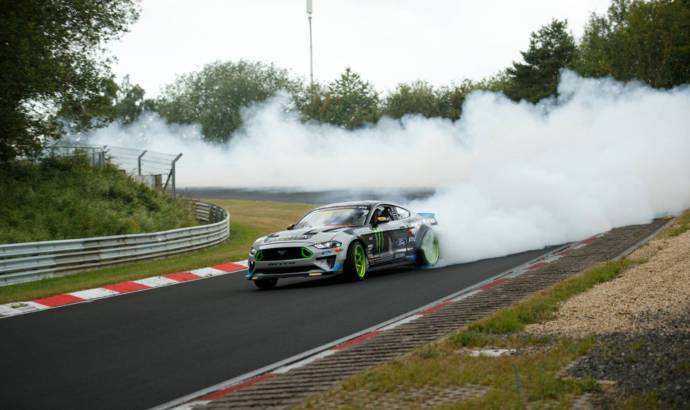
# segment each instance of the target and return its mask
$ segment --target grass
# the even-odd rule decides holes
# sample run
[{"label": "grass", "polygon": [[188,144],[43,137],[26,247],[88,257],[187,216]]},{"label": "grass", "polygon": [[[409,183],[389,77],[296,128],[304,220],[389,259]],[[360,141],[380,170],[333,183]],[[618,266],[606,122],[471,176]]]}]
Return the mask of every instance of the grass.
[{"label": "grass", "polygon": [[[339,399],[347,402],[348,397],[362,397],[352,393],[364,391],[375,397],[409,387],[434,385],[439,387],[475,384],[489,387],[488,393],[479,399],[458,402],[448,407],[453,409],[476,408],[526,408],[530,406],[556,408],[569,408],[577,395],[598,390],[597,384],[592,378],[570,379],[560,379],[557,373],[573,360],[587,353],[594,342],[594,338],[576,339],[546,336],[538,337],[522,332],[526,325],[545,321],[554,318],[560,305],[572,296],[585,291],[600,283],[613,279],[635,262],[627,260],[619,260],[600,265],[551,287],[511,307],[499,310],[486,319],[474,322],[465,329],[437,342],[420,347],[414,353],[351,377],[332,390],[307,402],[306,408],[319,408],[319,403]],[[471,357],[462,353],[464,348],[473,348],[486,346],[522,349],[529,347],[524,354],[494,358],[486,357]],[[352,399],[351,404],[356,407],[356,399]]]},{"label": "grass", "polygon": [[108,165],[101,168],[92,167],[84,157],[77,156],[66,158],[46,158],[39,163],[17,162],[6,164],[0,168],[0,243],[11,243],[53,240],[159,231],[195,225],[196,221],[190,207],[184,203],[134,181],[114,166]]},{"label": "grass", "polygon": [[679,235],[689,230],[690,228],[690,209],[681,214],[678,218],[672,227],[668,231],[667,235],[670,237],[674,237]]},{"label": "grass", "polygon": [[248,249],[255,239],[270,232],[283,229],[303,215],[312,205],[300,203],[288,203],[264,201],[230,200],[205,200],[225,207],[231,213],[231,236],[229,240],[211,248],[158,260],[145,261],[122,265],[55,278],[4,287],[0,287],[0,304],[11,302],[28,300],[130,280],[134,280],[154,275],[184,271],[231,261],[246,259]]},{"label": "grass", "polygon": [[526,325],[546,321],[554,318],[561,303],[573,296],[591,288],[596,284],[608,281],[616,277],[624,270],[636,262],[626,259],[611,261],[593,268],[582,274],[559,283],[541,292],[516,306],[500,310],[490,317],[470,325],[467,331],[484,334],[502,334],[522,331]]}]

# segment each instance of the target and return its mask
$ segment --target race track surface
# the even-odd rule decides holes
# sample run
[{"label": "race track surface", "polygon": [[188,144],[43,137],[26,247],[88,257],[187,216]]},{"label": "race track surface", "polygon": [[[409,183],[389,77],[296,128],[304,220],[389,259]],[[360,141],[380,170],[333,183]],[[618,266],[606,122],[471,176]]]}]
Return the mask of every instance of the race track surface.
[{"label": "race track surface", "polygon": [[356,283],[333,279],[283,281],[274,291],[258,291],[239,273],[0,320],[0,409],[31,409],[146,409],[335,340],[387,320],[481,281],[536,257],[548,249],[431,270],[402,270],[373,273],[367,281]]}]

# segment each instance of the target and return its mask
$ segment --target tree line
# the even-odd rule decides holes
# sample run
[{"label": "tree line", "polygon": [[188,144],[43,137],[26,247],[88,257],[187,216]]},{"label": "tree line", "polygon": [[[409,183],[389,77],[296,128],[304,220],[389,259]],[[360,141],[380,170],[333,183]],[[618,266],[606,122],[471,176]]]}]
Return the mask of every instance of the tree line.
[{"label": "tree line", "polygon": [[528,48],[521,52],[521,59],[495,75],[480,81],[465,80],[438,88],[422,80],[400,84],[385,96],[350,67],[330,83],[307,84],[284,69],[271,64],[246,61],[214,62],[195,72],[180,76],[155,99],[147,99],[143,88],[125,79],[117,84],[102,49],[103,42],[119,37],[136,19],[139,12],[136,0],[117,0],[66,2],[58,0],[0,0],[4,7],[0,20],[0,52],[2,59],[0,70],[0,161],[6,161],[20,155],[29,155],[47,141],[58,137],[67,130],[83,130],[114,122],[132,123],[145,111],[157,112],[169,123],[199,123],[206,139],[215,142],[226,142],[242,124],[241,108],[266,100],[282,90],[291,95],[302,120],[321,122],[352,129],[375,123],[383,116],[398,118],[411,114],[457,120],[462,116],[462,104],[469,93],[478,90],[501,92],[511,99],[533,102],[556,95],[560,71],[567,68],[587,77],[610,77],[622,81],[637,80],[660,89],[690,83],[690,0],[613,0],[607,12],[591,15],[581,40],[576,41],[564,20],[555,19],[531,34]]}]

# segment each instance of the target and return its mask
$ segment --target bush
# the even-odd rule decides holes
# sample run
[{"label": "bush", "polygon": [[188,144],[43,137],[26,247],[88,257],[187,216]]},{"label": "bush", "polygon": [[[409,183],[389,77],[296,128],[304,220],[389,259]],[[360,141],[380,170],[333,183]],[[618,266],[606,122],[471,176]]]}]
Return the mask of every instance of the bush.
[{"label": "bush", "polygon": [[70,158],[48,158],[37,164],[22,162],[13,162],[0,169],[0,243],[9,243],[65,239],[159,231],[195,225],[195,221],[190,208],[185,204],[132,180],[116,167],[109,165],[99,169],[91,166],[86,158],[77,156]]}]

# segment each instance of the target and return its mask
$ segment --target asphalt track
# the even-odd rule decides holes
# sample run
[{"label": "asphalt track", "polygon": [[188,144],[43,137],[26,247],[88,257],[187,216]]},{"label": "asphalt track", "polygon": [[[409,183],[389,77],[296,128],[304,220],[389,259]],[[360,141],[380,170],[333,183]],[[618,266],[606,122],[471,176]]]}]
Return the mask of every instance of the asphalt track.
[{"label": "asphalt track", "polygon": [[0,409],[123,409],[145,409],[270,364],[377,324],[471,285],[534,258],[548,249],[431,270],[402,270],[377,272],[364,282],[347,282],[334,278],[284,281],[273,291],[258,291],[239,273],[20,316],[0,319]]}]

